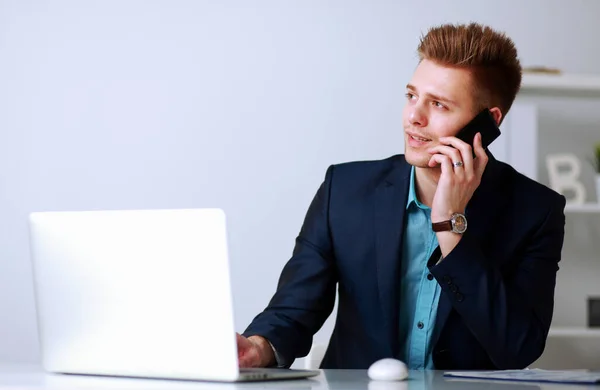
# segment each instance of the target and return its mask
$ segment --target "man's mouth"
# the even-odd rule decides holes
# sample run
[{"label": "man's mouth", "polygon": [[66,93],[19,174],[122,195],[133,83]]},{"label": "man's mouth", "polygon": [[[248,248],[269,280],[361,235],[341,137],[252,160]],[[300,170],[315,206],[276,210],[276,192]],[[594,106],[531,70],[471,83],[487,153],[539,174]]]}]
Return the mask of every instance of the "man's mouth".
[{"label": "man's mouth", "polygon": [[428,142],[432,140],[415,134],[410,134],[409,132],[409,137],[417,141],[422,142]]}]

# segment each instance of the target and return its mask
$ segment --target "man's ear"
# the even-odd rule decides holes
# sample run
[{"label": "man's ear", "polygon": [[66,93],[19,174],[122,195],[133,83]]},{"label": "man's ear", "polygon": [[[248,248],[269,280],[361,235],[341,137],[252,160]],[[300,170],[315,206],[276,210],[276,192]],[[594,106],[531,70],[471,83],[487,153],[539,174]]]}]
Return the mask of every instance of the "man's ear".
[{"label": "man's ear", "polygon": [[501,121],[503,117],[501,110],[497,107],[492,107],[494,108],[490,108],[489,110],[493,117],[497,125],[499,126]]}]

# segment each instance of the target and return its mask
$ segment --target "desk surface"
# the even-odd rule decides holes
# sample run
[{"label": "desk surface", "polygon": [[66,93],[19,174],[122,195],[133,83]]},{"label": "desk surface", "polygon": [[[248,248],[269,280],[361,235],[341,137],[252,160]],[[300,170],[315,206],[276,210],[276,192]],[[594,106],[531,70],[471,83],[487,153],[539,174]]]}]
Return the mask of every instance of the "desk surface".
[{"label": "desk surface", "polygon": [[382,382],[370,381],[367,376],[366,370],[323,370],[319,376],[309,379],[230,384],[189,381],[179,381],[68,375],[45,374],[39,368],[28,366],[0,366],[0,389],[62,389],[66,390],[83,389],[176,389],[221,390],[250,389],[316,390],[428,390],[432,389],[455,390],[477,390],[481,389],[496,390],[567,390],[600,389],[600,386],[584,385],[539,384],[534,383],[463,380],[457,380],[443,377],[443,371],[411,371],[407,381],[397,382]]}]

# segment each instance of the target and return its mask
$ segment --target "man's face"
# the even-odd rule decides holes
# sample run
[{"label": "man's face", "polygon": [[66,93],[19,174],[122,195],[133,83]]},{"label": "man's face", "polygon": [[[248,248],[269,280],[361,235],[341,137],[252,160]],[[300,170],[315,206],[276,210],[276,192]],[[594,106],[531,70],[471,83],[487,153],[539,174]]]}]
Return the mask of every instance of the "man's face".
[{"label": "man's face", "polygon": [[412,165],[419,167],[427,167],[431,156],[426,150],[439,144],[439,137],[453,136],[477,114],[478,108],[475,104],[473,82],[472,77],[468,70],[442,66],[428,60],[423,60],[416,69],[411,80],[407,86],[407,101],[403,111],[403,125],[405,133],[405,152],[406,160]]}]

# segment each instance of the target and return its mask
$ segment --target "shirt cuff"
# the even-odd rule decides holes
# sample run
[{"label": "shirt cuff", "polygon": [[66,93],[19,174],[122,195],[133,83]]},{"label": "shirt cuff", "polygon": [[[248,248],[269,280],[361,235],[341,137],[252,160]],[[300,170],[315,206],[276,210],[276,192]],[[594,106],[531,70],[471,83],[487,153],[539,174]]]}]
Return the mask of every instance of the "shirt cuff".
[{"label": "shirt cuff", "polygon": [[435,265],[437,265],[444,259],[443,255],[440,255],[440,257],[436,263]]},{"label": "shirt cuff", "polygon": [[282,356],[278,353],[276,349],[271,342],[267,340],[272,349],[276,360],[277,366],[277,368],[285,368],[286,366],[286,365]]}]

